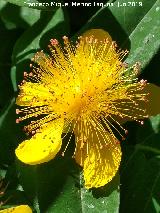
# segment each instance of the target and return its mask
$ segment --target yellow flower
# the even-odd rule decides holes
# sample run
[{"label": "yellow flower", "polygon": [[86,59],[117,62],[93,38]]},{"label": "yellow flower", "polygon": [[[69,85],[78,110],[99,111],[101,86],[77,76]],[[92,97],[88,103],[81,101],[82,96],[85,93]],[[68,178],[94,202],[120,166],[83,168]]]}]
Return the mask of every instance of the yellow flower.
[{"label": "yellow flower", "polygon": [[[121,50],[117,50],[116,42],[113,42],[109,34],[101,29],[94,29],[87,32],[79,38],[75,45],[71,43],[66,36],[63,37],[64,43],[64,47],[61,46],[56,39],[52,39],[49,47],[51,52],[50,56],[43,53],[43,51],[39,52],[34,56],[33,60],[37,65],[31,65],[32,72],[23,74],[25,78],[19,87],[20,93],[16,101],[17,105],[22,106],[17,110],[17,114],[23,114],[17,119],[17,123],[26,119],[34,117],[30,124],[25,127],[26,131],[33,134],[32,138],[21,143],[16,150],[16,156],[24,163],[32,165],[46,162],[54,158],[61,148],[62,142],[61,136],[62,132],[74,132],[76,147],[73,155],[77,163],[83,167],[85,183],[85,188],[99,187],[108,183],[115,175],[119,167],[121,159],[121,150],[119,142],[113,132],[117,132],[122,138],[127,134],[127,130],[122,127],[121,122],[117,119],[128,120],[133,119],[143,124],[142,119],[148,117],[149,113],[144,108],[146,105],[149,94],[146,88],[150,85],[144,80],[138,81],[136,76],[139,70],[139,62],[129,69],[122,60],[128,52]],[[62,153],[63,155],[71,139]]]},{"label": "yellow flower", "polygon": [[19,206],[13,207],[2,210],[0,210],[0,213],[32,213],[32,212],[31,208],[27,205],[21,205]]}]

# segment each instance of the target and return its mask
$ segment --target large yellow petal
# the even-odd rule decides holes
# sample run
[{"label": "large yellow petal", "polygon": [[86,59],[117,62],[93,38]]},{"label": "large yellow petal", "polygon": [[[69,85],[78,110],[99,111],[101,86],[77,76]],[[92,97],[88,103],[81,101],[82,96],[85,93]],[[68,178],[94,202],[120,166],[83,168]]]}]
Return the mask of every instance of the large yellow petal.
[{"label": "large yellow petal", "polygon": [[80,164],[83,168],[84,172],[85,188],[99,187],[103,186],[112,180],[112,179],[115,175],[119,167],[121,159],[121,150],[120,145],[116,138],[113,136],[111,136],[109,132],[105,130],[99,130],[98,128],[94,128],[94,130],[88,130],[88,139],[87,137],[85,142],[82,138],[82,136],[79,132],[75,131],[76,139],[76,152],[75,156],[76,162]]},{"label": "large yellow petal", "polygon": [[41,132],[37,133],[29,140],[27,140],[21,143],[18,147],[15,152],[18,159],[23,162],[27,164],[33,165],[42,163],[47,162],[54,158],[59,151],[61,147],[62,142],[61,137],[62,130],[63,128],[63,123],[62,119],[57,121],[53,121],[41,129]]},{"label": "large yellow petal", "polygon": [[[158,114],[160,114],[160,107],[159,103],[160,97],[160,87],[150,83],[147,83],[143,90],[140,93],[147,94],[146,99],[146,101],[139,100],[136,100],[137,104],[137,108],[138,109],[134,108],[134,104],[130,103],[130,105],[126,100],[126,107],[125,105],[121,106],[121,102],[119,102],[119,108],[121,108],[120,112],[127,114],[125,110],[125,108],[131,109],[129,110],[128,111],[128,115],[132,117],[120,117],[112,115],[112,117],[120,123],[125,123],[123,122],[134,120],[134,118],[135,116],[137,120],[141,120],[145,118],[146,117],[154,116]],[[135,93],[136,95],[136,90]]]},{"label": "large yellow petal", "polygon": [[0,213],[32,213],[32,212],[31,208],[27,205],[22,205],[18,206],[6,209],[2,210],[0,210]]}]

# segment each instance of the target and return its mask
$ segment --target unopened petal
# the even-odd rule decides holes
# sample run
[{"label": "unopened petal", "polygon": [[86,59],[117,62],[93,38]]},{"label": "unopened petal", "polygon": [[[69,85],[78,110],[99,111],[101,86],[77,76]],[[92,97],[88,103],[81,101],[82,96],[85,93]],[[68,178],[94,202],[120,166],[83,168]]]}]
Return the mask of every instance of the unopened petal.
[{"label": "unopened petal", "polygon": [[101,29],[91,29],[89,30],[88,30],[84,33],[82,35],[83,38],[88,37],[88,38],[93,36],[94,38],[100,41],[104,41],[106,38],[110,44],[112,41],[112,39],[109,33]]},{"label": "unopened petal", "polygon": [[27,205],[19,205],[21,206],[12,207],[7,209],[1,210],[0,209],[0,213],[32,213],[32,212],[31,208]]},{"label": "unopened petal", "polygon": [[42,163],[47,162],[54,158],[59,151],[61,147],[62,142],[61,135],[63,127],[63,123],[58,121],[59,122],[50,122],[49,125],[46,126],[41,129],[41,132],[37,133],[29,140],[27,140],[21,143],[18,147],[15,152],[18,159],[23,162],[27,164],[33,165]]}]

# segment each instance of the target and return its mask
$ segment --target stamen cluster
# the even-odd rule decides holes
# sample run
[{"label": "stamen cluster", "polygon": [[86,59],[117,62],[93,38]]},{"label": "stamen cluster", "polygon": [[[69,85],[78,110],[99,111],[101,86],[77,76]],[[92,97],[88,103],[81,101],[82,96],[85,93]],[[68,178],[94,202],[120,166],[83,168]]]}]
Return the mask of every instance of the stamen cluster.
[{"label": "stamen cluster", "polygon": [[17,104],[27,106],[16,110],[17,114],[21,113],[24,114],[15,121],[18,123],[26,119],[33,117],[37,117],[37,121],[31,121],[31,123],[25,127],[25,130],[33,134],[40,130],[41,126],[55,119],[62,118],[64,119],[64,128],[69,127],[67,131],[74,131],[75,128],[79,128],[81,122],[84,126],[83,139],[88,136],[85,131],[85,127],[98,125],[100,129],[106,128],[114,138],[114,135],[112,129],[115,129],[122,137],[124,140],[124,134],[128,133],[115,118],[115,116],[126,117],[130,119],[136,120],[143,125],[143,121],[138,121],[141,113],[143,118],[147,116],[144,109],[141,109],[140,104],[141,101],[147,101],[146,94],[142,92],[147,82],[143,79],[138,82],[137,75],[139,71],[140,64],[136,63],[133,67],[128,68],[126,63],[121,62],[128,52],[129,51],[117,50],[116,42],[112,42],[108,39],[101,41],[99,41],[93,37],[79,37],[79,42],[77,42],[76,46],[71,43],[66,36],[63,36],[64,45],[63,49],[56,39],[51,39],[51,42],[49,46],[51,52],[51,56],[47,56],[43,51],[37,52],[32,61],[39,65],[37,66],[30,64],[30,66],[32,71],[30,73],[24,72],[24,79],[20,85],[20,93],[17,99]]}]

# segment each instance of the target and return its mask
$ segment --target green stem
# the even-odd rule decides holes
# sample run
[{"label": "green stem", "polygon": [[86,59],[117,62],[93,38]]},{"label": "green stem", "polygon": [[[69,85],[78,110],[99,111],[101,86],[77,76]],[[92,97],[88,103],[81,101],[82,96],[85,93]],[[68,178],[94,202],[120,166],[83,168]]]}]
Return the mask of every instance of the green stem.
[{"label": "green stem", "polygon": [[136,147],[137,150],[140,150],[138,149],[146,151],[151,151],[152,152],[160,155],[160,150],[158,149],[147,146],[139,144],[137,144]]}]

